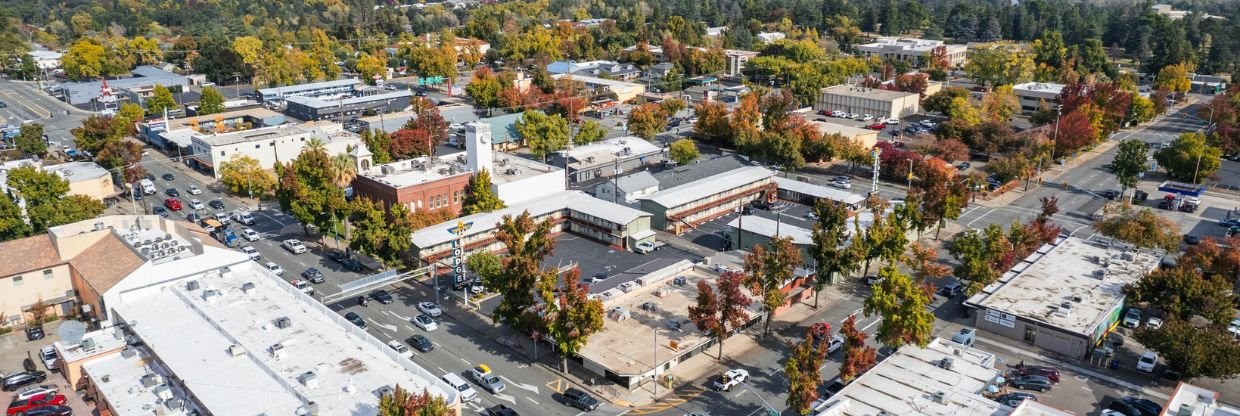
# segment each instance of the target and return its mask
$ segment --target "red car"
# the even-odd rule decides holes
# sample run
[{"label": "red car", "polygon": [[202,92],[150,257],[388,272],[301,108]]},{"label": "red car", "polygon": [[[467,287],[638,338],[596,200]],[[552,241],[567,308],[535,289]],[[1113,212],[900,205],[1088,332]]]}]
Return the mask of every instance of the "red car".
[{"label": "red car", "polygon": [[882,130],[885,128],[885,124],[880,122],[879,123],[875,123],[865,126],[869,129],[876,130]]},{"label": "red car", "polygon": [[6,416],[13,416],[18,414],[22,414],[33,409],[46,406],[58,406],[65,405],[67,401],[66,395],[53,395],[49,393],[45,393],[26,400],[16,400],[11,403],[7,409]]},{"label": "red car", "polygon": [[817,114],[825,116],[829,116],[831,115],[831,111],[829,110],[824,110],[819,110],[817,113]]},{"label": "red car", "polygon": [[1015,373],[1020,376],[1033,375],[1043,376],[1050,380],[1053,383],[1058,384],[1060,381],[1060,370],[1051,367],[1039,366],[1019,366],[1015,368]]},{"label": "red car", "polygon": [[164,202],[165,207],[172,211],[180,211],[182,208],[182,203],[176,198],[167,198]]}]

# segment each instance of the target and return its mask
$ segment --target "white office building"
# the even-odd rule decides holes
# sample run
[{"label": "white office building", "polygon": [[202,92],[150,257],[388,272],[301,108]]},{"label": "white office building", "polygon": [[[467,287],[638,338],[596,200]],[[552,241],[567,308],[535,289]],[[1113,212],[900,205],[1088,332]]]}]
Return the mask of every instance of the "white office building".
[{"label": "white office building", "polygon": [[236,157],[247,156],[256,159],[261,167],[272,168],[277,162],[284,163],[296,158],[311,140],[317,139],[322,142],[329,155],[349,154],[353,157],[359,171],[369,169],[371,164],[370,155],[359,135],[344,130],[340,124],[328,122],[316,122],[297,125],[284,125],[220,134],[194,134],[191,139],[191,147],[190,163],[201,169],[213,171],[217,180],[220,176],[218,165]]},{"label": "white office building", "polygon": [[885,59],[901,60],[909,62],[915,67],[923,67],[928,66],[927,60],[930,54],[935,48],[944,46],[949,66],[954,67],[959,67],[964,65],[967,59],[967,45],[949,45],[940,40],[929,40],[914,38],[882,37],[873,42],[856,46],[858,50],[865,56],[875,56]]}]

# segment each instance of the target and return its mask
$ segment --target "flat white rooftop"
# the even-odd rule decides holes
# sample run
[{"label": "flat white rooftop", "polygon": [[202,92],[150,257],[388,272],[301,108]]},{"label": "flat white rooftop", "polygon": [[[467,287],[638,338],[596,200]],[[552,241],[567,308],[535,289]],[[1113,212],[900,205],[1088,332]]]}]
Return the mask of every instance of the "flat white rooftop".
[{"label": "flat white rooftop", "polygon": [[772,171],[758,166],[747,166],[660,191],[640,199],[647,199],[661,206],[670,210],[695,201],[732,189],[745,186],[756,182],[768,180],[776,174]]},{"label": "flat white rooftop", "polygon": [[1165,414],[1181,416],[1240,416],[1240,409],[1219,403],[1220,393],[1206,388],[1186,383],[1180,382],[1173,395],[1165,406]]},{"label": "flat white rooftop", "polygon": [[379,94],[369,95],[338,99],[334,100],[308,96],[296,96],[286,97],[285,101],[302,105],[318,109],[324,109],[342,106],[380,102],[384,101],[395,102],[402,99],[406,101],[414,94],[409,90],[398,90]]},{"label": "flat white rooftop", "polygon": [[275,96],[284,94],[295,93],[325,88],[352,86],[362,86],[362,82],[358,79],[349,79],[325,81],[320,82],[269,88],[259,89],[258,93],[264,96]]},{"label": "flat white rooftop", "polygon": [[214,415],[292,415],[314,403],[321,415],[376,415],[379,393],[398,384],[413,391],[426,390],[456,403],[456,392],[429,373],[323,306],[251,261],[185,278],[159,287],[157,293],[111,306],[123,321],[185,386],[190,394]]},{"label": "flat white rooftop", "polygon": [[147,353],[145,349],[132,347],[128,350],[86,363],[82,367],[91,378],[101,397],[107,400],[113,415],[117,416],[162,414],[168,416],[174,416],[200,414],[202,409],[196,409],[192,401],[187,400],[188,394],[177,385],[169,382],[172,374]]},{"label": "flat white rooftop", "polygon": [[526,211],[533,217],[538,217],[557,211],[568,209],[603,219],[616,224],[627,225],[638,218],[651,215],[642,211],[595,198],[580,191],[571,190],[558,192],[494,211],[475,214],[448,221],[444,223],[424,228],[414,232],[411,237],[414,247],[426,248],[449,242],[460,237],[451,232],[458,222],[472,223],[471,228],[464,234],[467,236],[492,232],[503,216],[510,215],[515,217]]},{"label": "flat white rooftop", "polygon": [[1051,97],[1057,97],[1065,86],[1064,84],[1041,82],[1029,82],[1013,85],[1013,92],[1018,95],[1044,96]]},{"label": "flat white rooftop", "polygon": [[770,238],[779,237],[786,237],[791,238],[793,243],[799,245],[812,245],[813,243],[811,230],[785,223],[780,224],[776,221],[763,217],[752,215],[746,215],[741,218],[737,218],[728,223],[728,226],[734,229],[738,228],[752,233]]},{"label": "flat white rooftop", "polygon": [[243,143],[278,139],[291,136],[302,135],[307,135],[319,138],[326,144],[339,140],[360,141],[360,136],[344,130],[340,123],[325,122],[313,122],[296,125],[288,124],[220,134],[202,133],[194,134],[192,137],[212,146],[222,146]]},{"label": "flat white rooftop", "polygon": [[491,175],[492,183],[496,185],[505,184],[540,175],[555,172],[563,172],[563,168],[505,153],[495,151]]},{"label": "flat white rooftop", "polygon": [[[987,415],[1007,415],[1011,409],[981,395],[1002,374],[995,367],[995,358],[992,354],[935,337],[925,348],[906,346],[859,377],[814,410],[816,416],[876,415],[881,413],[904,416]],[[945,359],[950,361],[950,365],[943,364]],[[941,393],[942,399],[935,397]]]},{"label": "flat white rooftop", "polygon": [[[884,37],[879,37],[875,42],[858,45],[859,50],[866,51],[914,51],[923,52],[928,51],[935,47],[946,44],[940,40],[931,40],[916,38]],[[963,47],[966,45],[949,45]]]},{"label": "flat white rooftop", "polygon": [[775,175],[774,179],[779,189],[790,191],[819,198],[826,199],[850,205],[858,205],[866,200],[863,196],[847,191],[794,180]]},{"label": "flat white rooftop", "polygon": [[70,363],[82,361],[111,351],[115,351],[124,347],[126,342],[119,329],[105,329],[85,334],[80,341],[72,342],[62,340],[56,341],[54,345],[63,363]]},{"label": "flat white rooftop", "polygon": [[1043,246],[1003,275],[997,281],[969,299],[966,304],[1038,321],[1074,333],[1092,337],[1096,326],[1124,299],[1123,287],[1136,282],[1159,265],[1160,256],[1151,252],[1123,250],[1095,244],[1079,238],[1067,237]]},{"label": "flat white rooftop", "polygon": [[638,137],[627,136],[609,139],[587,145],[579,146],[563,151],[570,159],[569,167],[576,169],[586,169],[598,166],[603,166],[613,163],[618,159],[624,159],[662,152],[662,148]]},{"label": "flat white rooftop", "polygon": [[63,164],[46,166],[43,168],[47,171],[55,173],[59,176],[70,182],[75,182],[81,180],[100,178],[109,175],[108,171],[97,164],[93,162],[68,162]]},{"label": "flat white rooftop", "polygon": [[892,101],[918,95],[917,93],[913,93],[889,90],[878,88],[859,87],[852,85],[841,84],[821,89],[821,94],[829,94],[852,97],[856,97],[886,101]]},{"label": "flat white rooftop", "polygon": [[465,159],[465,151],[433,157],[426,156],[377,165],[359,175],[374,180],[396,188],[403,188],[463,174],[471,174]]}]

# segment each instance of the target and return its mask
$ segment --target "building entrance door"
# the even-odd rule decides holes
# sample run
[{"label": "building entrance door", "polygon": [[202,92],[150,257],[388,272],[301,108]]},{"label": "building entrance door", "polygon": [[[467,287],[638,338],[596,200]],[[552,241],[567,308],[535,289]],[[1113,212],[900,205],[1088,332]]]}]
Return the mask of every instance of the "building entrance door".
[{"label": "building entrance door", "polygon": [[1030,344],[1034,344],[1036,337],[1036,327],[1030,326],[1025,326],[1024,341]]}]

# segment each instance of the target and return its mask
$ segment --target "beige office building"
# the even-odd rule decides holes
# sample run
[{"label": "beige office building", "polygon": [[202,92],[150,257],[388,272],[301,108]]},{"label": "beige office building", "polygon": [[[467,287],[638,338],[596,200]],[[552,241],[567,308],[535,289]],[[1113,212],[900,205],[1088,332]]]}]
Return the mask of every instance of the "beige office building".
[{"label": "beige office building", "polygon": [[822,89],[818,102],[814,106],[814,110],[839,111],[860,114],[870,114],[879,119],[900,118],[920,113],[920,96],[916,93],[903,92],[846,85],[837,85]]}]

